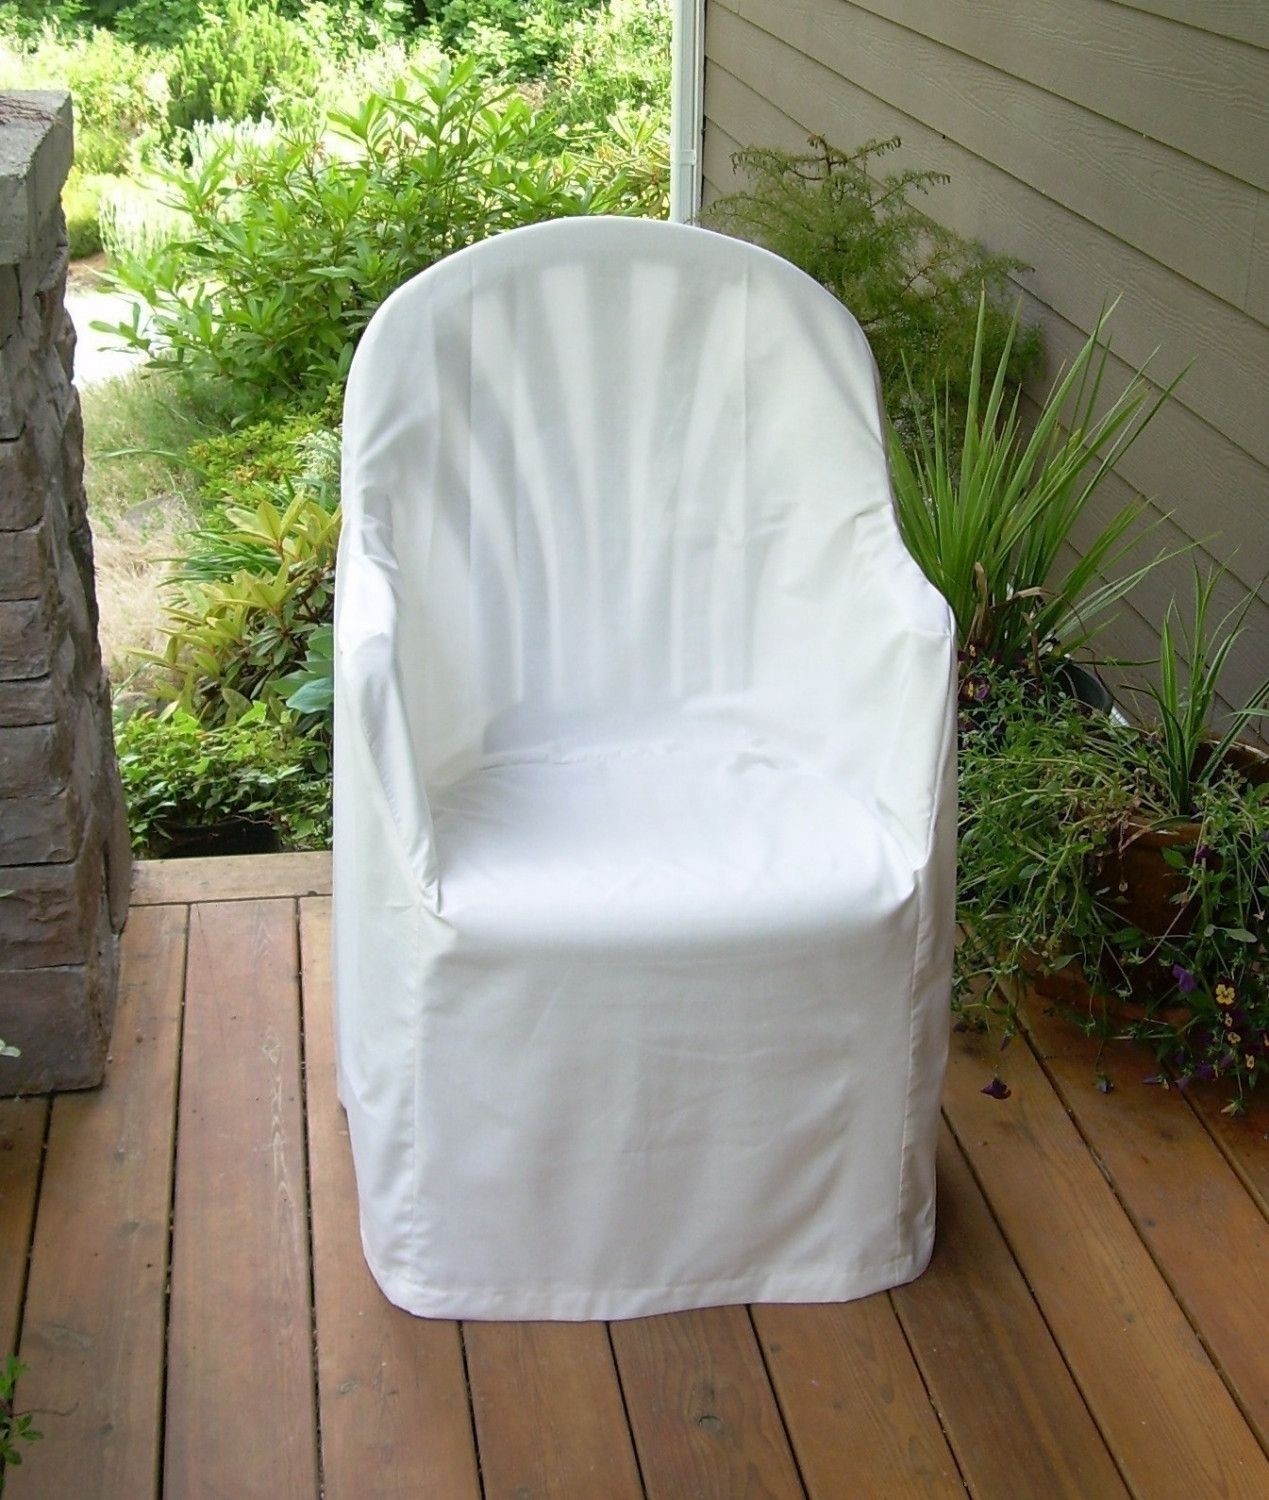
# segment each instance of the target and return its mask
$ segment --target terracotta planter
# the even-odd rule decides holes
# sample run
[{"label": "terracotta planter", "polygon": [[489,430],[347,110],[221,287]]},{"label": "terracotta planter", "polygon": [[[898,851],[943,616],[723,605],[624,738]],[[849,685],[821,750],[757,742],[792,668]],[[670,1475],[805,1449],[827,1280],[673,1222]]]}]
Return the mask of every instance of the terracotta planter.
[{"label": "terracotta planter", "polygon": [[[1113,908],[1122,915],[1125,925],[1134,926],[1150,939],[1183,938],[1191,932],[1196,915],[1193,902],[1185,900],[1189,866],[1199,841],[1201,826],[1196,820],[1176,820],[1163,825],[1136,818],[1126,823],[1124,841],[1103,859],[1099,876]],[[1228,761],[1251,785],[1269,781],[1269,756],[1252,746],[1237,744],[1229,752]],[[1134,975],[1133,995],[1144,1003],[1168,993],[1172,987],[1171,973],[1162,969],[1155,973],[1146,965]],[[1167,862],[1164,854],[1171,849],[1181,853],[1184,863],[1180,869]]]},{"label": "terracotta planter", "polygon": [[[1195,914],[1182,899],[1188,883],[1186,870],[1176,868],[1165,860],[1165,850],[1180,850],[1188,864],[1200,836],[1200,823],[1191,820],[1175,821],[1163,826],[1137,818],[1126,825],[1124,843],[1105,858],[1101,871],[1115,909],[1122,912],[1126,921],[1150,937],[1183,936],[1191,930]],[[1251,746],[1238,744],[1229,751],[1228,761],[1250,785],[1269,781],[1269,755]]]},{"label": "terracotta planter", "polygon": [[[1127,824],[1124,841],[1101,860],[1099,882],[1126,926],[1131,925],[1153,940],[1182,937],[1191,932],[1196,915],[1193,904],[1183,899],[1188,883],[1186,868],[1174,868],[1164,857],[1166,849],[1179,850],[1188,865],[1200,837],[1200,824],[1192,820],[1174,821],[1163,827],[1139,818]],[[1102,974],[1102,985],[1090,980],[1082,967],[1073,963],[1052,971],[1035,959],[1024,964],[1031,984],[1038,995],[1071,1007],[1085,1007],[1099,991],[1104,1002],[1126,1021],[1175,1012],[1175,1018],[1185,1018],[1189,1007],[1175,1001],[1161,1012],[1157,1002],[1175,990],[1170,968],[1144,966],[1132,974],[1132,998],[1121,1000],[1110,993],[1123,978],[1119,972]],[[1269,783],[1269,756],[1250,745],[1234,745],[1228,758],[1250,784]]]}]

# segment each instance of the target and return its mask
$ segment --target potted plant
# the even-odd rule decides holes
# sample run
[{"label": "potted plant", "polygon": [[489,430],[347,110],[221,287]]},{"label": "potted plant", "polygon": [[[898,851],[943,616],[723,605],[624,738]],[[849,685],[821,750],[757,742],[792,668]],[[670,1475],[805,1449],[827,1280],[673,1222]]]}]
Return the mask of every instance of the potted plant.
[{"label": "potted plant", "polygon": [[[983,662],[964,679],[961,719],[961,829],[958,907],[964,936],[957,953],[957,994],[962,1009],[996,1012],[1012,1025],[1013,981],[1021,976],[1088,1028],[1147,1041],[1165,1065],[1158,1078],[1222,1077],[1233,1082],[1233,1112],[1269,1068],[1269,954],[1266,913],[1269,902],[1269,762],[1236,735],[1263,708],[1269,684],[1230,717],[1219,736],[1211,733],[1216,682],[1242,627],[1239,610],[1208,631],[1213,579],[1196,584],[1194,625],[1180,631],[1175,608],[1167,616],[1159,687],[1152,691],[1161,722],[1145,730],[1108,719],[1067,696],[1045,675],[1031,677]],[[1149,889],[1138,888],[1135,858],[1152,862]],[[1177,661],[1184,647],[1193,665],[1187,680]]]},{"label": "potted plant", "polygon": [[1142,366],[1099,416],[1110,350],[1104,339],[1105,312],[1067,369],[1060,373],[1029,430],[1024,429],[1019,392],[1009,381],[1011,343],[1018,316],[990,377],[983,364],[987,303],[980,300],[963,421],[957,424],[949,401],[912,402],[919,414],[912,451],[891,427],[890,454],[899,528],[914,559],[947,600],[956,619],[962,662],[971,673],[984,660],[1042,675],[1044,657],[1059,661],[1068,693],[1106,708],[1110,699],[1093,675],[1073,662],[1072,654],[1090,641],[1108,611],[1168,554],[1161,555],[1116,577],[1124,557],[1159,523],[1146,523],[1144,500],[1121,507],[1069,562],[1071,540],[1098,488],[1145,429],[1176,383],[1153,396]]},{"label": "potted plant", "polygon": [[1098,872],[1107,900],[1126,926],[1144,937],[1147,957],[1130,969],[1130,987],[1137,998],[1158,998],[1175,989],[1176,979],[1166,961],[1169,940],[1185,939],[1201,918],[1207,926],[1213,917],[1203,897],[1210,883],[1194,877],[1226,858],[1204,835],[1213,803],[1223,796],[1241,803],[1269,781],[1269,756],[1238,738],[1251,722],[1269,711],[1269,678],[1262,682],[1242,706],[1225,715],[1220,732],[1216,730],[1219,685],[1230,655],[1241,636],[1252,595],[1210,627],[1213,596],[1223,574],[1216,570],[1204,577],[1194,569],[1192,616],[1187,626],[1173,599],[1162,624],[1158,682],[1147,689],[1158,722],[1143,735],[1142,750],[1149,770],[1148,799],[1124,819],[1117,841],[1100,861]]}]

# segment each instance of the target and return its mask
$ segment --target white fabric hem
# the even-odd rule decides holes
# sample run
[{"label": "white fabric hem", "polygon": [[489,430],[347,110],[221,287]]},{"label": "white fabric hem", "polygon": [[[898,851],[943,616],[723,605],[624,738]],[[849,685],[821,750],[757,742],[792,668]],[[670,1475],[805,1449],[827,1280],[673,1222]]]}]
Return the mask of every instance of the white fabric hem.
[{"label": "white fabric hem", "polygon": [[836,1303],[858,1299],[914,1281],[927,1268],[934,1248],[933,1228],[912,1252],[885,1262],[846,1270],[819,1268],[802,1273],[779,1272],[747,1276],[739,1279],[644,1288],[585,1289],[551,1288],[509,1290],[472,1288],[459,1291],[416,1286],[407,1277],[386,1272],[377,1261],[363,1230],[362,1245],[367,1264],[382,1293],[396,1306],[416,1317],[472,1321],[614,1321],[715,1306],[755,1303]]}]

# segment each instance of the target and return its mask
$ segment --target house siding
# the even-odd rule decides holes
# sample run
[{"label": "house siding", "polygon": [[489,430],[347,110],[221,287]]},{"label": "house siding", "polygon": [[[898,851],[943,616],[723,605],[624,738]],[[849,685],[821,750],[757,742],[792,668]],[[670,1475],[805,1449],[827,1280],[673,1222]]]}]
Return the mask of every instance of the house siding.
[{"label": "house siding", "polygon": [[[1091,528],[1134,493],[1147,498],[1156,527],[1142,553],[1195,543],[1194,560],[1212,559],[1229,569],[1218,596],[1227,606],[1251,589],[1259,593],[1225,682],[1227,699],[1243,698],[1269,670],[1269,323],[1269,7],[1260,0],[709,0],[706,12],[703,169],[705,202],[738,186],[730,156],[744,144],[799,149],[813,132],[846,147],[877,137],[900,136],[893,165],[946,171],[951,183],[933,189],[924,203],[934,218],[1033,267],[1015,278],[1025,317],[1043,327],[1049,368],[1031,392],[1039,396],[1056,367],[1079,347],[1107,301],[1120,298],[1111,323],[1113,376],[1122,382],[1145,360],[1160,386],[1186,368],[1176,394],[1104,487],[1087,519]],[[1174,590],[1188,598],[1191,556],[1164,564],[1140,586],[1104,638],[1104,649],[1127,658],[1153,658],[1159,621]]]}]

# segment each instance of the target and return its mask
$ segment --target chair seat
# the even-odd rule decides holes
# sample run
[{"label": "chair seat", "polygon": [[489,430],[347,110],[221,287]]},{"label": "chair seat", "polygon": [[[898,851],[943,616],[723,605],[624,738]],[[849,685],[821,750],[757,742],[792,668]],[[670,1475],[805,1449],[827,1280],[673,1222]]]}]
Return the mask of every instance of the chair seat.
[{"label": "chair seat", "polygon": [[785,751],[764,747],[697,748],[662,738],[613,748],[564,750],[547,758],[505,759],[484,766],[434,794],[433,811],[440,866],[440,915],[464,938],[520,949],[628,946],[641,951],[800,943],[818,932],[868,931],[912,896],[916,872],[880,816],[844,786]]}]

